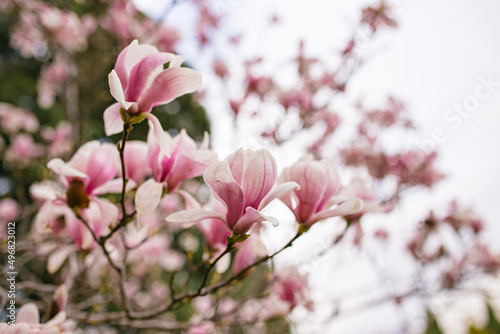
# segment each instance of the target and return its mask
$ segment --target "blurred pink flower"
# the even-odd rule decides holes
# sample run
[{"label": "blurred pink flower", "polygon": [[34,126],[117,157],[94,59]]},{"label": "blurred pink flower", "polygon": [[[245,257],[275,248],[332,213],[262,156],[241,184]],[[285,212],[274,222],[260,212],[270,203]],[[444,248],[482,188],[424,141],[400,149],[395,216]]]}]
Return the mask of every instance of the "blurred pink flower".
[{"label": "blurred pink flower", "polygon": [[59,157],[66,154],[70,152],[72,148],[72,144],[70,138],[72,130],[71,124],[66,121],[62,121],[55,127],[57,128],[45,127],[43,128],[41,134],[42,138],[49,144],[48,149],[48,153],[50,158]]},{"label": "blurred pink flower", "polygon": [[[165,188],[170,191],[175,190],[179,185],[182,180],[188,179],[202,175],[209,165],[218,161],[217,154],[208,149],[208,135],[206,134],[203,142],[198,150],[195,141],[189,137],[183,128],[179,134],[169,141],[171,152],[171,157],[166,156],[161,150],[158,143],[154,141],[151,131],[148,137],[147,164],[151,169],[153,174],[153,178],[159,183],[163,183]],[[169,133],[164,134],[170,138]]]},{"label": "blurred pink flower", "polygon": [[[105,235],[109,232],[109,227],[115,223],[118,217],[118,208],[109,201],[97,196],[108,193],[120,193],[122,188],[122,179],[114,178],[118,175],[119,165],[119,156],[115,146],[107,143],[101,144],[94,140],[83,145],[67,163],[59,159],[52,159],[48,164],[49,169],[60,175],[61,182],[66,190],[64,195],[47,187],[40,189],[37,193],[39,197],[44,195],[47,200],[40,209],[35,220],[35,226],[40,233],[56,232],[65,227],[71,238],[84,249],[88,248],[92,243],[93,239],[91,234],[73,212],[71,208],[77,208],[81,216],[88,222],[94,233],[98,237]],[[127,189],[131,189],[136,185],[131,179],[127,185]],[[61,226],[60,216],[64,218],[64,225]]]},{"label": "blurred pink flower", "polygon": [[[17,217],[18,217],[20,213],[20,209],[18,203],[14,199],[10,198],[6,198],[1,200],[0,201],[0,240],[6,235],[7,229],[7,224],[10,222],[14,222]],[[222,225],[224,224],[219,224]]]},{"label": "blurred pink flower", "polygon": [[267,250],[266,248],[260,239],[258,233],[252,233],[252,236],[247,239],[238,245],[238,249],[234,259],[232,271],[233,271],[233,274],[237,274],[248,266],[252,264],[259,258],[267,255]]},{"label": "blurred pink flower", "polygon": [[46,109],[52,107],[54,104],[56,96],[61,93],[70,70],[67,64],[63,61],[61,57],[56,57],[54,61],[42,68],[40,78],[37,83],[37,91],[38,95],[37,100],[39,106]]},{"label": "blurred pink flower", "polygon": [[282,301],[286,302],[289,306],[290,311],[298,305],[304,305],[307,309],[312,310],[312,302],[307,295],[309,288],[307,277],[300,275],[295,267],[289,267],[282,270],[277,270],[274,277],[272,279],[272,293]]},{"label": "blurred pink flower", "polygon": [[37,158],[43,155],[43,146],[35,143],[32,136],[28,134],[21,133],[15,136],[12,140],[11,144],[6,153],[6,157],[8,160],[20,162],[28,162],[30,159]]},{"label": "blurred pink flower", "polygon": [[181,211],[167,217],[167,221],[183,223],[197,222],[204,219],[217,218],[223,221],[234,233],[243,234],[250,230],[253,224],[264,221],[271,221],[276,227],[279,223],[276,218],[263,215],[260,211],[276,198],[280,198],[298,186],[295,182],[285,182],[275,187],[276,173],[276,163],[269,151],[263,149],[257,151],[240,149],[228,157],[223,161],[212,164],[206,170],[204,174],[205,181],[211,189],[213,195],[226,207],[225,214],[200,209]]},{"label": "blurred pink flower", "polygon": [[353,195],[341,193],[342,187],[335,167],[327,160],[314,161],[311,154],[303,157],[292,166],[284,169],[279,179],[279,183],[287,183],[291,181],[299,183],[300,189],[294,190],[285,196],[280,198],[293,212],[298,222],[303,224],[308,228],[318,221],[331,217],[338,216],[342,216],[359,212],[362,208],[363,202],[358,198]]},{"label": "blurred pink flower", "polygon": [[12,105],[7,103],[0,103],[0,126],[3,131],[9,134],[13,134],[17,133],[21,131],[25,131],[31,133],[37,131],[39,127],[39,122],[35,115],[29,111]]},{"label": "blurred pink flower", "polygon": [[[170,154],[169,141],[164,132],[158,119],[150,113],[153,107],[167,103],[182,95],[196,91],[201,85],[201,75],[192,69],[180,67],[186,57],[158,51],[154,46],[139,43],[135,40],[119,54],[114,68],[109,75],[109,82],[111,94],[118,102],[107,108],[104,113],[104,119],[106,134],[111,135],[123,131],[123,122],[120,112],[121,108],[129,114],[145,114],[154,130],[155,137],[166,154]],[[169,63],[168,68],[164,69],[165,63]]]},{"label": "blurred pink flower", "polygon": [[14,221],[19,215],[20,213],[20,209],[18,203],[14,199],[10,198],[7,198],[0,200],[0,224],[4,224],[5,223]]}]

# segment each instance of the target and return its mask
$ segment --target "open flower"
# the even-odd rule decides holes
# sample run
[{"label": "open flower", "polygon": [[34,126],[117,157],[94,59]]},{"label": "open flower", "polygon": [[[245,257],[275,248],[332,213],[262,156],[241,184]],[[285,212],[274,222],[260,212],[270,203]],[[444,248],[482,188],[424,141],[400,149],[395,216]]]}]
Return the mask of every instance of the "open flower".
[{"label": "open flower", "polygon": [[[40,209],[35,220],[35,225],[38,231],[42,233],[58,232],[64,226],[69,235],[81,248],[86,249],[92,244],[93,240],[92,236],[81,221],[77,217],[73,211],[74,208],[89,224],[94,234],[98,237],[109,234],[109,227],[116,222],[118,215],[118,208],[109,201],[97,196],[108,193],[120,193],[122,188],[122,179],[114,178],[118,175],[119,165],[119,157],[115,146],[109,143],[101,144],[95,140],[83,145],[67,163],[59,159],[52,159],[48,164],[48,168],[60,175],[61,182],[66,190],[64,194],[48,187],[39,188],[36,192],[39,197],[47,200]],[[131,179],[127,185],[127,189],[136,186]],[[60,225],[63,217],[64,225]]]},{"label": "open flower", "polygon": [[[148,139],[147,164],[152,169],[153,177],[158,183],[163,183],[165,188],[170,191],[175,190],[179,185],[182,180],[188,179],[202,175],[208,166],[213,163],[218,161],[217,154],[208,149],[208,136],[206,133],[204,140],[199,149],[198,149],[195,141],[189,137],[183,128],[180,133],[171,140],[171,156],[169,157],[162,152],[157,142],[152,140],[151,131]],[[168,133],[164,134],[169,137]]]},{"label": "open flower", "polygon": [[[208,135],[206,134],[204,140],[199,150],[194,140],[189,137],[184,129],[176,136],[172,140],[168,133],[164,134],[169,140],[170,157],[166,155],[157,141],[153,139],[154,135],[150,129],[148,136],[147,153],[144,160],[138,162],[136,165],[142,164],[142,169],[147,168],[152,171],[152,178],[143,183],[137,191],[135,201],[138,218],[151,215],[158,206],[160,202],[164,188],[170,192],[176,191],[180,183],[184,180],[200,176],[210,164],[218,161],[217,154],[208,149]],[[182,197],[188,196],[188,194],[183,192]],[[129,173],[128,165],[126,165],[128,173]],[[143,225],[140,221],[138,225]],[[129,169],[133,171],[138,169]]]},{"label": "open flower", "polygon": [[312,155],[306,155],[289,168],[285,168],[280,178],[279,183],[288,183],[293,180],[300,185],[300,189],[295,190],[280,198],[293,212],[298,222],[304,224],[307,228],[320,220],[336,216],[343,216],[355,213],[362,209],[363,203],[360,199],[348,194],[341,194],[342,187],[335,167],[327,160],[314,161]]},{"label": "open flower", "polygon": [[[130,116],[141,114],[145,114],[154,130],[154,134],[165,154],[170,155],[168,137],[166,137],[158,119],[150,113],[153,107],[167,103],[182,95],[196,91],[201,85],[201,75],[192,69],[180,67],[186,58],[170,53],[160,52],[153,46],[139,43],[135,40],[122,51],[118,57],[114,68],[108,76],[111,94],[118,102],[107,108],[104,113],[105,132],[108,136],[123,131],[123,121],[120,109],[124,110]],[[164,69],[165,63],[169,63],[168,68]]]},{"label": "open flower", "polygon": [[268,150],[246,150],[240,149],[228,157],[223,161],[212,164],[206,170],[204,174],[205,181],[210,188],[215,198],[225,205],[225,214],[200,209],[180,211],[167,217],[167,221],[183,223],[197,222],[204,219],[217,218],[221,220],[236,234],[243,234],[250,230],[251,226],[257,222],[270,221],[275,227],[279,224],[276,218],[263,215],[260,211],[270,203],[273,199],[282,197],[298,186],[296,182],[285,182],[275,187],[276,173],[276,162]]}]

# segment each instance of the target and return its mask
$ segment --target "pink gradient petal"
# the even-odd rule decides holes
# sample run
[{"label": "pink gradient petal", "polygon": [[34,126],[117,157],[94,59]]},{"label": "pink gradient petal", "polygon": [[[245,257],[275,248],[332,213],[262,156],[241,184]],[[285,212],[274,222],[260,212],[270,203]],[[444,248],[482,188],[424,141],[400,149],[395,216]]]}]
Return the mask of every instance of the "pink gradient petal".
[{"label": "pink gradient petal", "polygon": [[185,210],[174,213],[165,218],[166,222],[185,224],[196,223],[205,219],[219,219],[225,223],[226,222],[225,217],[221,214],[206,210],[200,209],[196,209],[192,210]]},{"label": "pink gradient petal", "polygon": [[38,324],[40,323],[38,307],[33,303],[27,303],[20,308],[17,314],[16,321],[18,323]]},{"label": "pink gradient petal", "polygon": [[[69,161],[68,165],[81,171],[85,171],[89,159],[93,152],[102,145],[98,140],[94,140],[86,143],[79,147],[78,149]],[[110,145],[112,144],[107,144]]]},{"label": "pink gradient petal", "polygon": [[150,114],[146,114],[146,116],[150,122],[149,123],[150,128],[151,130],[152,128],[154,137],[161,148],[163,152],[167,157],[171,157],[171,139],[164,131],[159,120],[154,115]]},{"label": "pink gradient petal", "polygon": [[138,216],[146,216],[151,215],[155,211],[159,204],[162,196],[163,189],[163,185],[157,182],[153,179],[149,179],[141,185],[138,189],[136,193],[135,200],[136,210]]},{"label": "pink gradient petal", "polygon": [[299,201],[296,211],[297,218],[304,223],[313,213],[315,213],[322,199],[326,189],[328,181],[326,173],[321,169],[319,165],[314,162],[299,162],[292,166],[289,171],[289,175],[292,180],[297,182],[301,187],[301,189],[295,192]]},{"label": "pink gradient petal", "polygon": [[227,209],[226,218],[230,227],[234,226],[239,219],[243,214],[244,205],[245,199],[243,191],[240,186],[233,177],[227,161],[223,161],[211,165],[205,170],[204,177],[205,181],[212,190],[214,196],[226,205]]},{"label": "pink gradient petal", "polygon": [[[154,54],[159,53],[159,50],[154,46],[146,44],[139,44],[135,39],[129,46],[127,51],[125,55],[123,64],[125,72],[128,76],[131,72],[134,66],[142,60],[148,56]],[[116,64],[115,67],[116,68],[118,64]]]},{"label": "pink gradient petal", "polygon": [[128,72],[125,65],[125,59],[129,49],[133,46],[139,45],[137,40],[133,40],[130,44],[121,51],[117,58],[114,69],[116,71],[117,75],[118,76],[121,83],[122,89],[124,91],[127,89],[128,85]]},{"label": "pink gradient petal", "polygon": [[352,198],[340,204],[336,207],[332,209],[329,209],[318,212],[313,215],[305,222],[305,226],[309,227],[318,221],[324,219],[337,216],[343,216],[356,213],[360,211],[363,207],[363,201],[358,198]]},{"label": "pink gradient petal", "polygon": [[162,65],[176,58],[176,55],[169,53],[159,53],[155,54],[152,54],[148,56],[135,65],[129,75],[129,84],[127,88],[126,95],[128,101],[138,101],[140,95],[151,83],[150,78],[157,75],[163,71],[163,67]]},{"label": "pink gradient petal", "polygon": [[276,179],[276,163],[269,151],[265,150],[254,151],[252,150],[247,150],[244,156],[247,161],[242,180],[241,187],[245,195],[245,207],[250,207],[257,209],[264,196],[272,189]]},{"label": "pink gradient petal", "polygon": [[279,221],[275,217],[269,216],[264,215],[260,212],[251,207],[247,207],[246,210],[245,215],[239,219],[239,220],[233,227],[233,231],[238,234],[243,234],[249,231],[253,224],[264,221],[268,221],[272,223],[275,227],[279,225]]},{"label": "pink gradient petal", "polygon": [[104,126],[106,135],[109,136],[119,133],[123,131],[123,125],[124,123],[121,117],[120,110],[121,106],[120,103],[115,103],[106,109],[103,116],[104,120]]},{"label": "pink gradient petal", "polygon": [[244,171],[246,167],[245,160],[244,155],[245,157],[245,150],[241,149],[240,149],[233,153],[225,159],[229,164],[231,172],[234,178],[238,184],[241,184]]},{"label": "pink gradient petal", "polygon": [[[141,183],[148,174],[151,173],[151,169],[146,162],[148,151],[148,143],[141,141],[128,141],[125,147],[124,157],[125,161],[125,168],[127,177],[133,180],[137,183]],[[121,169],[119,172],[119,176],[121,176]]]},{"label": "pink gradient petal", "polygon": [[86,174],[79,170],[71,167],[59,158],[55,158],[57,159],[53,159],[48,162],[47,167],[54,172],[62,176],[64,176],[68,178],[73,178],[88,179],[88,176]]},{"label": "pink gradient petal", "polygon": [[201,175],[209,165],[218,161],[217,153],[209,150],[194,150],[192,151],[187,151],[180,154],[175,161],[169,174],[166,180],[168,184],[168,189],[174,189],[178,187],[179,183],[183,180],[192,178]]},{"label": "pink gradient petal", "polygon": [[196,91],[201,85],[201,75],[197,72],[188,68],[170,68],[165,70],[156,77],[150,87],[142,93],[140,99],[138,100],[139,110],[146,113],[151,111],[152,108],[159,105],[165,104],[180,96]]},{"label": "pink gradient petal", "polygon": [[301,186],[297,183],[292,181],[288,182],[282,183],[278,185],[269,192],[262,200],[260,204],[257,209],[261,210],[265,207],[272,201],[277,198],[279,199],[280,198],[287,195],[290,191],[295,190],[299,190]]},{"label": "pink gradient petal", "polygon": [[118,172],[116,162],[119,158],[116,148],[112,145],[103,145],[93,152],[88,160],[87,167],[85,171],[90,179],[86,187],[87,193],[91,194],[94,189],[104,184],[114,178]]},{"label": "pink gradient petal", "polygon": [[325,207],[330,207],[326,205],[328,201],[331,197],[339,192],[341,188],[340,180],[336,169],[333,164],[326,160],[322,160],[317,163],[322,165],[322,169],[325,171],[328,182],[326,182],[327,186],[326,186],[322,201],[320,201],[315,211],[321,210]]}]

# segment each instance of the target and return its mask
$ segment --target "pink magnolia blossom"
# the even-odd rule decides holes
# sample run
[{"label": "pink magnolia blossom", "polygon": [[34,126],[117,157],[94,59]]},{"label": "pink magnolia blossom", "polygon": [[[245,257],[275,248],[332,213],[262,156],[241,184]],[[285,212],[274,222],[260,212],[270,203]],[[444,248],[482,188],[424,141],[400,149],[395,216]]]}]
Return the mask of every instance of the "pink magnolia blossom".
[{"label": "pink magnolia blossom", "polygon": [[15,136],[12,141],[11,145],[6,153],[6,157],[8,160],[20,162],[28,162],[30,159],[37,158],[43,155],[43,146],[36,144],[32,136],[28,134],[22,133]]},{"label": "pink magnolia blossom", "polygon": [[[171,156],[169,157],[164,154],[156,141],[152,140],[152,136],[151,131],[148,138],[147,165],[152,169],[153,177],[158,183],[163,183],[165,188],[171,191],[176,189],[182,180],[188,179],[202,175],[203,173],[210,164],[217,162],[218,158],[216,153],[208,149],[208,135],[206,135],[199,150],[194,140],[189,137],[183,128],[179,135],[169,140],[170,144]],[[168,133],[164,134],[169,137]]]},{"label": "pink magnolia blossom", "polygon": [[0,126],[3,131],[9,134],[14,134],[23,131],[27,132],[32,133],[38,130],[39,126],[38,120],[34,114],[29,111],[15,106],[7,103],[0,103]]},{"label": "pink magnolia blossom", "polygon": [[43,67],[41,72],[41,76],[37,83],[37,91],[38,95],[37,100],[39,106],[45,109],[52,107],[54,105],[56,96],[62,92],[67,78],[70,73],[70,69],[62,57],[56,57],[55,61]]},{"label": "pink magnolia blossom", "polygon": [[289,267],[282,270],[277,270],[275,275],[272,279],[272,293],[282,301],[286,302],[289,306],[290,311],[298,305],[304,305],[307,309],[312,310],[312,302],[307,295],[309,287],[307,277],[301,275],[295,267]]},{"label": "pink magnolia blossom", "polygon": [[217,218],[221,220],[236,234],[243,234],[249,231],[253,224],[264,221],[271,221],[276,227],[279,223],[276,218],[264,215],[260,211],[268,205],[273,199],[282,197],[298,186],[296,182],[285,182],[275,187],[276,175],[276,163],[270,152],[264,149],[256,151],[240,149],[228,157],[223,161],[212,164],[206,170],[204,174],[205,182],[211,189],[213,195],[226,207],[225,214],[199,209],[180,211],[167,217],[167,221],[183,223],[197,222],[204,219]]},{"label": "pink magnolia blossom", "polygon": [[57,128],[45,127],[43,128],[41,134],[42,138],[48,143],[48,154],[50,158],[61,156],[71,151],[72,147],[71,138],[72,128],[70,123],[66,121],[62,121],[55,127]]},{"label": "pink magnolia blossom", "polygon": [[[201,175],[210,164],[218,160],[216,154],[208,149],[208,135],[205,135],[204,141],[198,150],[196,144],[187,134],[184,129],[173,140],[168,133],[163,133],[168,140],[171,156],[167,156],[161,148],[159,143],[154,138],[153,131],[150,131],[148,137],[148,147],[146,159],[146,164],[152,172],[153,178],[148,180],[141,185],[137,191],[135,199],[136,208],[139,221],[139,225],[142,225],[141,217],[152,215],[160,203],[164,187],[170,192],[176,191],[181,181]],[[191,196],[185,192],[179,192],[186,202],[196,202]],[[135,164],[134,170],[141,170],[141,164]],[[143,163],[142,169],[145,168]]]},{"label": "pink magnolia blossom", "polygon": [[[196,91],[201,85],[201,75],[192,69],[180,67],[186,57],[158,51],[154,46],[139,43],[136,39],[119,54],[114,68],[109,75],[110,92],[118,102],[107,108],[104,113],[104,119],[106,134],[110,135],[121,132],[123,128],[123,122],[120,111],[122,109],[131,115],[145,114],[154,130],[154,134],[164,152],[168,155],[170,154],[169,140],[165,134],[158,119],[150,113],[153,107],[167,103],[182,95]],[[168,68],[164,69],[165,63],[169,63]]]},{"label": "pink magnolia blossom", "polygon": [[13,199],[11,198],[7,198],[0,200],[0,222],[2,225],[8,222],[12,222],[13,221],[19,216],[20,210],[18,203]]},{"label": "pink magnolia blossom", "polygon": [[[35,220],[35,225],[38,231],[42,233],[58,232],[65,228],[71,238],[84,249],[88,248],[92,243],[93,239],[91,234],[73,212],[71,208],[78,208],[80,214],[89,224],[97,237],[105,235],[109,232],[109,227],[115,223],[118,217],[118,208],[109,201],[98,196],[107,193],[120,193],[122,188],[122,179],[114,178],[118,175],[119,163],[119,157],[115,146],[111,144],[101,144],[95,140],[83,145],[67,163],[59,159],[52,159],[48,164],[49,169],[60,175],[61,182],[66,190],[65,195],[46,187],[39,191],[34,191],[40,196],[44,196],[47,201],[41,207]],[[128,189],[136,186],[132,180],[127,185]],[[61,226],[61,216],[65,224]]]},{"label": "pink magnolia blossom", "polygon": [[280,177],[279,183],[287,183],[294,180],[301,187],[280,198],[293,212],[298,222],[308,227],[319,221],[330,217],[347,215],[355,213],[362,209],[363,202],[359,198],[341,193],[342,187],[335,167],[327,160],[314,161],[311,155],[306,155],[289,168],[285,168]]}]

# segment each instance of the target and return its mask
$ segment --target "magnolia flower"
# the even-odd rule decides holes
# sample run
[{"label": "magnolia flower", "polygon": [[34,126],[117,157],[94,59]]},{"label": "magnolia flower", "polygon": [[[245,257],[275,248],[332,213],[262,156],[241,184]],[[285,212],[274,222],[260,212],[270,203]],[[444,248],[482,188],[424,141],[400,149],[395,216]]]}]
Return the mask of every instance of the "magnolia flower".
[{"label": "magnolia flower", "polygon": [[285,182],[275,187],[276,173],[276,162],[268,150],[246,150],[240,149],[228,157],[223,161],[212,164],[206,170],[204,174],[204,180],[211,189],[212,193],[225,207],[225,214],[199,209],[180,211],[167,217],[168,222],[189,223],[211,218],[217,218],[221,220],[236,234],[243,234],[250,230],[253,224],[264,221],[270,221],[275,227],[279,224],[276,218],[264,215],[260,211],[276,198],[284,196],[292,190],[299,188],[296,182]]},{"label": "magnolia flower", "polygon": [[312,155],[306,155],[289,168],[285,168],[280,177],[279,183],[289,183],[289,181],[296,181],[299,185],[301,189],[295,190],[280,198],[293,212],[298,222],[304,224],[307,228],[320,220],[336,216],[342,216],[356,213],[362,209],[363,203],[360,199],[350,195],[341,193],[342,187],[335,167],[328,160],[313,161]]},{"label": "magnolia flower", "polygon": [[[76,208],[81,216],[86,219],[97,237],[105,235],[109,232],[109,227],[116,222],[118,215],[118,208],[109,201],[97,196],[108,193],[121,193],[123,181],[114,177],[118,176],[119,165],[119,157],[115,146],[107,143],[101,144],[94,140],[83,145],[67,163],[59,159],[52,159],[48,164],[48,168],[60,176],[61,182],[66,190],[64,194],[48,187],[44,187],[34,191],[39,196],[46,200],[40,209],[35,220],[35,226],[40,233],[56,232],[62,228],[59,220],[63,216],[66,229],[71,238],[84,249],[88,248],[93,242],[92,236],[83,224],[76,216],[72,209]],[[131,179],[127,184],[127,189],[133,188],[136,184]]]},{"label": "magnolia flower", "polygon": [[[213,163],[218,161],[217,154],[208,149],[208,136],[206,133],[202,144],[198,150],[194,140],[189,137],[183,128],[180,133],[170,141],[171,156],[169,157],[162,152],[157,142],[152,140],[151,131],[148,138],[147,165],[152,169],[153,177],[157,182],[164,184],[164,187],[170,191],[176,189],[182,180],[188,179],[202,175],[208,166]],[[164,134],[169,137],[168,133]]]},{"label": "magnolia flower", "polygon": [[[163,134],[168,138],[170,155],[169,157],[162,151],[158,142],[153,139],[154,135],[150,129],[148,136],[148,146],[146,158],[146,165],[142,164],[143,168],[147,168],[152,171],[152,178],[143,183],[139,188],[136,194],[135,201],[138,218],[145,216],[151,215],[158,206],[160,202],[164,187],[170,192],[176,191],[181,181],[195,177],[200,176],[210,164],[217,161],[217,154],[208,149],[208,135],[206,135],[199,150],[194,140],[189,137],[183,128],[180,134],[172,139],[168,133]],[[179,194],[183,197],[189,196],[184,191]],[[141,160],[138,164],[134,164],[138,167],[131,170],[136,171],[140,166]],[[191,202],[191,198],[184,199]],[[143,225],[140,221],[138,225]]]},{"label": "magnolia flower", "polygon": [[[201,75],[192,69],[180,67],[185,58],[171,53],[159,52],[154,46],[142,44],[135,40],[119,54],[114,68],[108,76],[111,94],[118,102],[107,108],[104,113],[105,130],[107,135],[119,133],[123,130],[123,122],[120,109],[131,115],[145,114],[154,130],[154,134],[159,144],[166,154],[170,154],[169,140],[165,134],[158,119],[150,113],[153,107],[167,103],[182,95],[196,91],[201,85]],[[165,63],[169,63],[168,68],[164,69]]]}]

